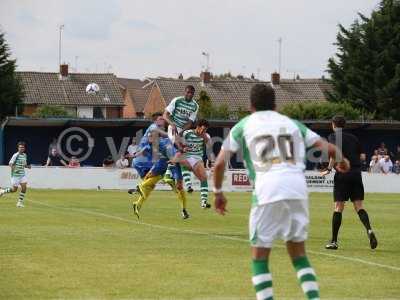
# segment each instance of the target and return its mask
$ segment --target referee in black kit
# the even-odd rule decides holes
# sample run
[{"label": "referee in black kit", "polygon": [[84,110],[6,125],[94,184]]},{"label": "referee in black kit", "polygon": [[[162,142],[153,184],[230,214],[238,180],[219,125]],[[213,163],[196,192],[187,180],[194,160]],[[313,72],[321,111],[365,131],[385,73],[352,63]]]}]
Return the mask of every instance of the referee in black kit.
[{"label": "referee in black kit", "polygon": [[[333,133],[328,136],[328,141],[341,149],[344,157],[348,159],[350,163],[350,168],[349,172],[345,173],[336,172],[334,176],[334,188],[333,192],[334,200],[334,211],[332,219],[332,239],[324,248],[334,250],[338,250],[338,233],[341,225],[342,217],[342,213],[344,209],[346,201],[351,200],[353,204],[354,208],[367,231],[371,249],[375,249],[378,243],[375,235],[372,230],[367,212],[363,207],[364,193],[364,188],[362,180],[360,157],[362,150],[360,143],[357,137],[343,130],[346,122],[344,117],[340,116],[335,116],[332,121],[332,125]],[[332,171],[333,165],[333,160],[331,159],[327,170],[321,174],[326,175]]]}]

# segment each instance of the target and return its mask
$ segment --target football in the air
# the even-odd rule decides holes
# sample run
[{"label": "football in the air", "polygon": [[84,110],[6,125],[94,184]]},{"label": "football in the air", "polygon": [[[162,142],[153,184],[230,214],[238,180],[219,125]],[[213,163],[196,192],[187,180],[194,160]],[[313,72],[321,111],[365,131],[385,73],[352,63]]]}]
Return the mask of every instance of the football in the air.
[{"label": "football in the air", "polygon": [[99,84],[93,83],[89,83],[86,88],[86,93],[90,95],[94,95],[98,93],[100,90],[100,89],[98,85]]}]

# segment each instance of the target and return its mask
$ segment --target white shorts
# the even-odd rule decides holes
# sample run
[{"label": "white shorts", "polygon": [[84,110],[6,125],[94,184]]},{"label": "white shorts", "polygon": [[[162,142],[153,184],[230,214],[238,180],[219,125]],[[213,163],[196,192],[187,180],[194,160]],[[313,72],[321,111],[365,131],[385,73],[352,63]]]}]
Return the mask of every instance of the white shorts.
[{"label": "white shorts", "polygon": [[[171,142],[175,144],[176,138],[177,140],[177,135],[173,134],[172,129],[172,128],[169,124],[167,132],[168,133],[168,137]],[[180,133],[182,132],[182,129],[177,127],[177,132]]]},{"label": "white shorts", "polygon": [[11,185],[15,187],[17,187],[21,184],[23,184],[27,183],[27,177],[25,176],[21,176],[23,177],[11,177]]},{"label": "white shorts", "polygon": [[256,206],[251,209],[249,221],[249,234],[251,245],[255,247],[268,248],[272,247],[274,240],[279,239],[286,241],[298,242],[302,242],[306,240],[308,235],[307,228],[309,223],[308,200],[282,200],[262,205]]},{"label": "white shorts", "polygon": [[202,159],[201,159],[197,157],[190,156],[185,158],[186,160],[189,164],[192,170],[193,170],[194,167],[197,163],[202,162],[203,162]]}]

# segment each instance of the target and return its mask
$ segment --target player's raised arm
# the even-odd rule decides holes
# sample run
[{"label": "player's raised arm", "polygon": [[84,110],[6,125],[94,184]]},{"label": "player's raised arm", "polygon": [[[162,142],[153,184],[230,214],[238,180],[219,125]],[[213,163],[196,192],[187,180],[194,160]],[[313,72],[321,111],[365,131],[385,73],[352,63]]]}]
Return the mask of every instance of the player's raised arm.
[{"label": "player's raised arm", "polygon": [[171,113],[166,109],[164,112],[163,117],[168,124],[168,125],[173,126],[174,126],[176,130],[176,126],[175,124],[171,118]]}]

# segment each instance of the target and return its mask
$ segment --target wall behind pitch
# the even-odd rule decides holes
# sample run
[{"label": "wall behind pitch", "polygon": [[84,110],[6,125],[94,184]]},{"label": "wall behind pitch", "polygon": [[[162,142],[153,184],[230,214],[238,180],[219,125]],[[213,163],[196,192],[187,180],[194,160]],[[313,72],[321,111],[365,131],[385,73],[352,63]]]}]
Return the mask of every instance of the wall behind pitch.
[{"label": "wall behind pitch", "polygon": [[[139,182],[139,177],[136,171],[132,169],[116,169],[94,168],[90,167],[73,169],[57,167],[33,167],[31,170],[27,169],[28,186],[32,188],[49,189],[116,189],[125,190],[136,187]],[[400,193],[400,175],[392,174],[387,175],[363,173],[363,179],[366,192],[377,193]],[[252,186],[247,175],[246,170],[230,170],[226,172],[223,187],[227,191],[252,191]],[[332,192],[333,186],[333,174],[322,178],[317,172],[305,172],[308,187],[310,192]],[[0,166],[0,187],[6,187],[10,186],[10,168],[6,166]],[[192,178],[194,190],[200,190],[200,183],[197,179]],[[156,189],[163,190],[170,190],[169,186],[162,184],[158,184]],[[210,191],[212,186],[211,174],[209,171],[209,181]]]}]

